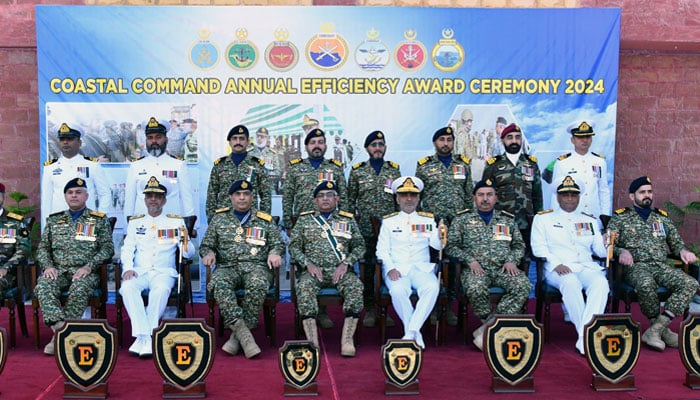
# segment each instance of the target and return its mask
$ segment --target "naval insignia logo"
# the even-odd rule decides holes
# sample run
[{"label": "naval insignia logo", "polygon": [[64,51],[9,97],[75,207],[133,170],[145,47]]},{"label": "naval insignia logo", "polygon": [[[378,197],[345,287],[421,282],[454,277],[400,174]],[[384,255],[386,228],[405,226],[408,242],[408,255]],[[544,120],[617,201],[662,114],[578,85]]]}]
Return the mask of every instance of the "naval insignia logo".
[{"label": "naval insignia logo", "polygon": [[115,343],[116,334],[113,328],[109,327],[106,320],[68,320],[62,329],[56,332],[55,353],[56,360],[60,370],[68,381],[81,388],[87,390],[103,382],[109,377],[116,362],[117,353]]},{"label": "naval insignia logo", "polygon": [[302,389],[314,382],[318,374],[320,368],[319,359],[319,350],[311,343],[307,341],[286,341],[283,346],[279,349],[279,364],[281,372],[286,382],[298,389]]},{"label": "naval insignia logo", "polygon": [[361,43],[356,49],[355,54],[355,60],[358,66],[365,71],[372,72],[381,70],[387,66],[390,60],[390,52],[387,46],[379,40],[380,33],[376,29],[372,28],[366,34],[366,40]]},{"label": "naval insignia logo", "polygon": [[422,352],[414,340],[397,340],[389,339],[386,344],[382,346],[382,364],[385,375],[391,382],[400,387],[406,386],[414,381],[417,377],[422,365]]},{"label": "naval insignia logo", "polygon": [[327,22],[320,25],[321,32],[313,36],[307,43],[305,52],[308,62],[314,67],[320,70],[330,71],[340,68],[347,60],[348,45],[345,39],[340,35],[334,32],[334,25]]},{"label": "naval insignia logo", "polygon": [[199,40],[194,42],[190,47],[188,53],[190,62],[197,68],[205,71],[213,69],[218,65],[220,58],[220,52],[218,47],[214,42],[210,41],[211,32],[205,29],[203,29],[198,32]]},{"label": "naval insignia logo", "polygon": [[154,361],[159,372],[164,379],[184,391],[204,380],[212,367],[214,356],[214,343],[213,330],[205,324],[202,319],[167,319],[162,321],[160,325],[154,333],[154,342],[155,346]]},{"label": "naval insignia logo", "polygon": [[639,324],[633,321],[630,314],[618,314],[614,315],[595,315],[590,323],[584,327],[585,343],[585,351],[589,364],[595,373],[614,384],[619,382],[628,375],[637,363],[640,347],[640,339]]},{"label": "naval insignia logo", "polygon": [[433,48],[431,54],[431,59],[434,66],[441,71],[446,72],[451,72],[456,70],[463,64],[465,57],[464,51],[461,45],[454,39],[454,30],[447,28],[442,31],[443,38],[438,41]]},{"label": "naval insignia logo", "polygon": [[247,30],[243,28],[238,28],[235,33],[237,40],[233,41],[227,48],[226,53],[226,59],[229,66],[236,70],[243,71],[248,70],[254,67],[258,60],[258,49],[253,43],[247,40],[248,34]]},{"label": "naval insignia logo", "polygon": [[417,31],[410,29],[404,32],[405,41],[399,43],[395,50],[394,57],[398,66],[405,71],[413,72],[421,69],[426,63],[428,57],[426,48],[422,42],[416,40],[417,36]]},{"label": "naval insignia logo", "polygon": [[510,385],[516,385],[531,375],[539,363],[542,349],[542,327],[530,316],[497,315],[494,322],[486,328],[484,335],[484,355],[489,367],[495,375],[501,378]]},{"label": "naval insignia logo", "polygon": [[288,30],[284,28],[279,28],[274,31],[274,41],[266,48],[265,55],[265,59],[268,66],[274,70],[281,72],[289,71],[297,65],[299,58],[298,51],[296,47],[292,42],[288,41],[290,35]]}]

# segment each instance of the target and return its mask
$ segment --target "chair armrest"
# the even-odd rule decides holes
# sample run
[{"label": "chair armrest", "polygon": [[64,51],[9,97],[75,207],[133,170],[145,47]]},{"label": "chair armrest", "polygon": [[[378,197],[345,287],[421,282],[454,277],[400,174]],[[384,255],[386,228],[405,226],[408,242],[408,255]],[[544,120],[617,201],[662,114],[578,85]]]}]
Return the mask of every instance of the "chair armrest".
[{"label": "chair armrest", "polygon": [[117,293],[118,295],[121,285],[121,283],[122,265],[120,260],[113,262],[114,266],[114,271],[115,289],[115,293]]}]

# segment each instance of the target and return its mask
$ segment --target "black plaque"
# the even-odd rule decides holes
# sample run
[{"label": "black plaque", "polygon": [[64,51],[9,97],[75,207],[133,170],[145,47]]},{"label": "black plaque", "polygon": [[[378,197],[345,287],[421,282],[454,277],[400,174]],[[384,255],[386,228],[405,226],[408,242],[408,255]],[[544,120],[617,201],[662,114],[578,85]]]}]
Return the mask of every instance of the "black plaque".
[{"label": "black plaque", "polygon": [[635,390],[634,375],[629,374],[638,361],[641,337],[639,330],[639,324],[632,320],[631,314],[620,314],[604,315],[596,315],[584,328],[585,342],[585,351],[588,362],[593,371],[592,387],[598,391],[614,391]]}]

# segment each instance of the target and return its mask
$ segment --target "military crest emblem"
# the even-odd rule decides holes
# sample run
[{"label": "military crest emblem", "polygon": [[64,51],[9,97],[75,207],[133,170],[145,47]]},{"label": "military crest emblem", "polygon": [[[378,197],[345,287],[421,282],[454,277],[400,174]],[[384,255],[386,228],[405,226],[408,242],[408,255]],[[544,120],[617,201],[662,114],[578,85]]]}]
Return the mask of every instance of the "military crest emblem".
[{"label": "military crest emblem", "polygon": [[412,383],[416,380],[422,365],[422,351],[413,340],[396,340],[390,339],[386,344],[382,346],[382,365],[384,373],[390,382],[399,387],[405,387]]},{"label": "military crest emblem", "polygon": [[213,329],[209,327],[200,319],[164,319],[156,330],[153,338],[155,350],[153,356],[157,368],[162,377],[168,382],[179,389],[185,391],[202,382],[210,371],[214,357],[214,340]]},{"label": "military crest emblem", "polygon": [[451,72],[456,70],[463,64],[465,57],[464,51],[461,45],[454,39],[454,30],[447,28],[442,30],[442,37],[434,46],[431,53],[431,59],[434,66],[441,71],[446,72]]},{"label": "military crest emblem", "polygon": [[280,370],[285,380],[286,384],[297,390],[302,390],[314,384],[320,368],[319,349],[314,346],[311,342],[305,341],[286,341],[283,346],[279,349],[279,362]]},{"label": "military crest emblem", "polygon": [[290,35],[288,30],[284,28],[279,28],[274,31],[274,41],[267,46],[265,53],[265,59],[268,66],[274,70],[281,72],[289,71],[297,65],[299,58],[298,50],[294,44],[288,40]]},{"label": "military crest emblem", "polygon": [[394,52],[394,58],[398,66],[405,71],[412,72],[420,70],[426,63],[428,56],[427,50],[423,43],[416,40],[417,36],[417,31],[410,29],[404,32],[404,37],[406,40],[399,43]]},{"label": "military crest emblem", "polygon": [[220,58],[220,51],[218,47],[214,42],[210,41],[211,32],[205,29],[203,29],[198,32],[199,40],[192,43],[188,51],[190,63],[199,69],[205,71],[213,69],[218,65]]},{"label": "military crest emblem", "polygon": [[307,43],[305,52],[308,62],[314,67],[320,70],[332,71],[339,68],[347,61],[348,45],[345,39],[340,35],[334,32],[334,25],[327,22],[321,25],[321,32],[313,36]]},{"label": "military crest emblem", "polygon": [[639,324],[633,321],[630,314],[618,314],[614,315],[595,315],[590,323],[584,328],[585,340],[585,352],[589,363],[595,374],[601,377],[612,384],[616,384],[626,378],[637,363],[640,347],[640,339]]},{"label": "military crest emblem", "polygon": [[358,66],[365,71],[372,72],[381,70],[387,66],[390,60],[391,53],[387,46],[379,40],[380,33],[375,29],[373,28],[366,33],[366,40],[359,44],[355,51],[355,60]]},{"label": "military crest emblem", "polygon": [[226,52],[226,60],[230,67],[236,70],[243,71],[248,70],[254,67],[258,60],[258,49],[253,43],[247,40],[248,34],[247,30],[243,28],[238,28],[235,33],[237,39],[228,45]]},{"label": "military crest emblem", "polygon": [[536,322],[533,316],[507,315],[497,315],[493,323],[486,328],[484,335],[484,355],[488,365],[494,375],[512,386],[519,384],[531,376],[540,361],[543,339],[541,325]]},{"label": "military crest emblem", "polygon": [[86,391],[104,382],[110,375],[116,362],[117,353],[116,348],[116,334],[113,328],[109,327],[106,320],[70,320],[65,322],[65,326],[56,332],[55,355],[59,369],[67,380],[74,385]]}]

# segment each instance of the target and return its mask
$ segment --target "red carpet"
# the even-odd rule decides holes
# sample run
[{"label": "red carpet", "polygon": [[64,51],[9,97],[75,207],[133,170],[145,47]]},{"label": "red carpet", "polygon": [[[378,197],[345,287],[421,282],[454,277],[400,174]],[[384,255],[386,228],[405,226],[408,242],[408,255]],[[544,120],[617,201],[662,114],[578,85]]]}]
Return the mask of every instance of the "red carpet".
[{"label": "red carpet", "polygon": [[[677,350],[670,349],[660,353],[643,348],[634,371],[638,391],[599,393],[590,388],[591,371],[585,359],[574,351],[575,334],[573,326],[563,323],[560,307],[553,309],[551,342],[545,345],[539,366],[535,373],[535,394],[500,394],[503,399],[519,398],[526,399],[698,399],[700,394],[684,386],[685,372]],[[339,354],[339,342],[342,319],[339,310],[328,309],[337,327],[321,331],[322,351],[321,369],[317,380],[320,399],[383,399],[384,376],[381,368],[380,347],[376,328],[363,328],[361,345],[355,358],[342,358]],[[464,346],[455,328],[449,328],[447,346],[437,347],[426,340],[428,346],[419,378],[421,397],[429,399],[475,399],[499,397],[490,390],[491,375],[482,355],[472,345]],[[278,366],[277,349],[270,346],[261,327],[253,332],[263,352],[257,359],[247,360],[241,355],[231,357],[218,349],[229,333],[218,340],[214,365],[206,381],[208,399],[258,399],[283,398],[283,380]],[[7,363],[0,377],[0,399],[60,399],[63,393],[63,379],[53,358],[34,348],[31,338],[20,337],[16,349],[8,351]],[[128,354],[127,349],[131,342],[126,321],[125,346],[119,352],[116,366],[109,380],[109,398],[134,399],[159,399],[162,392],[162,380],[151,360],[141,360]],[[293,339],[291,303],[280,303],[278,307],[278,347],[287,339]],[[49,339],[50,330],[42,325],[41,334],[42,347]],[[206,306],[200,303],[195,310],[197,317],[206,316]],[[400,327],[388,329],[389,337],[401,337]],[[7,327],[7,310],[0,311],[0,325]],[[109,305],[109,319],[113,324],[115,316],[113,306]],[[636,320],[641,321],[638,308],[632,310]],[[476,326],[476,320],[469,320],[470,330]],[[675,331],[679,322],[678,318],[673,326]],[[534,299],[529,309],[534,311]]]}]

